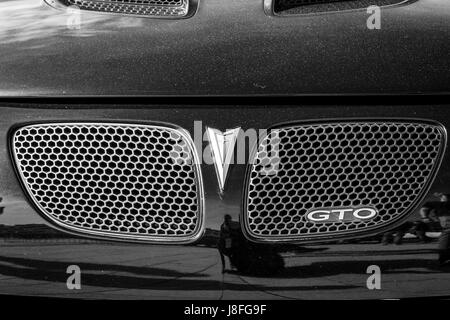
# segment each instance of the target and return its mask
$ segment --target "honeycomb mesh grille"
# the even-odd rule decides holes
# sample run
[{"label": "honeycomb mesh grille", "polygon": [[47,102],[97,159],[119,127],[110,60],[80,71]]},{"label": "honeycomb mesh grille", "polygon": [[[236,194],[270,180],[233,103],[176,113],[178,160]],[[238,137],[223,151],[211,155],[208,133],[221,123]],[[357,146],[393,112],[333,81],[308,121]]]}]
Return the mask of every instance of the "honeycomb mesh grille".
[{"label": "honeycomb mesh grille", "polygon": [[98,11],[103,12],[150,16],[167,17],[182,17],[188,15],[189,4],[189,0],[62,0],[63,3],[68,6],[75,6],[82,10]]},{"label": "honeycomb mesh grille", "polygon": [[47,124],[26,126],[19,129],[14,133],[12,142],[17,169],[31,197],[44,214],[60,225],[83,232],[92,232],[115,237],[127,237],[139,239],[166,239],[195,236],[199,231],[202,213],[202,197],[200,175],[193,160],[194,152],[188,139],[179,130],[166,127],[122,124]]},{"label": "honeycomb mesh grille", "polygon": [[[323,236],[356,232],[377,228],[400,218],[407,214],[414,203],[422,196],[432,179],[440,161],[445,139],[445,131],[438,125],[416,123],[360,122],[312,124],[278,128],[260,142],[250,169],[246,201],[246,212],[245,221],[247,229],[253,237],[264,239],[274,237],[279,239],[290,238],[302,239],[313,236]],[[317,224],[307,220],[306,213],[311,210],[325,208],[362,207],[373,207],[379,212],[378,216],[371,220]],[[276,170],[272,172],[263,169],[276,158],[277,165]],[[269,146],[277,146],[276,157],[267,152]]]}]

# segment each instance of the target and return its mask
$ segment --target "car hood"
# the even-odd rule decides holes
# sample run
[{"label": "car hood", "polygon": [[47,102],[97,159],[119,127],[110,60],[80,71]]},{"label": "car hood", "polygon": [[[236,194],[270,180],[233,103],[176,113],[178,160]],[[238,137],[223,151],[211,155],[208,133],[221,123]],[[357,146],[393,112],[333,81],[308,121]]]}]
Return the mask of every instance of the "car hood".
[{"label": "car hood", "polygon": [[209,0],[200,2],[198,12],[190,19],[166,20],[87,12],[82,12],[80,29],[71,29],[66,25],[71,14],[35,0],[0,1],[0,95],[5,97],[20,96],[94,96],[255,95],[437,93],[450,92],[450,62],[447,54],[450,50],[450,2],[446,0],[421,0],[408,4],[381,9],[381,30],[369,30],[366,23],[369,15],[366,10],[285,17],[268,16],[264,13],[262,0]]}]

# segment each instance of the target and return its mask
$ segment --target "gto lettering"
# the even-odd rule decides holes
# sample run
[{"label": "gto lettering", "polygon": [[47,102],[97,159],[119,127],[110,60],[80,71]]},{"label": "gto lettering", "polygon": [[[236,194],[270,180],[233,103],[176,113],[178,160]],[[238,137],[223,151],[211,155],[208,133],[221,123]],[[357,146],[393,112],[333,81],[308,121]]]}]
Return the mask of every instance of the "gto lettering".
[{"label": "gto lettering", "polygon": [[361,208],[347,208],[325,209],[321,209],[313,210],[307,213],[307,219],[312,222],[319,223],[332,222],[353,221],[368,220],[374,218],[379,213],[375,209],[367,207]]}]

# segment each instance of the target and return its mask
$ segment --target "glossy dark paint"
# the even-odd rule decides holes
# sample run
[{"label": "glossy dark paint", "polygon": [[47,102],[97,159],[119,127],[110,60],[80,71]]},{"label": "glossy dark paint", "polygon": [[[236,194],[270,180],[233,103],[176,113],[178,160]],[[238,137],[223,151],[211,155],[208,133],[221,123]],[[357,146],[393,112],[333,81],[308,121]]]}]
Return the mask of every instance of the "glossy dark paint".
[{"label": "glossy dark paint", "polygon": [[[64,12],[30,0],[0,0],[0,102],[0,211],[0,224],[25,230],[32,224],[49,225],[27,200],[16,176],[7,150],[9,130],[15,125],[39,121],[158,121],[172,123],[193,132],[194,120],[203,120],[203,125],[223,130],[227,128],[266,128],[283,122],[340,118],[417,118],[435,120],[450,128],[450,101],[447,96],[438,102],[430,96],[409,97],[404,103],[393,103],[393,96],[341,99],[335,95],[345,95],[429,93],[433,95],[450,91],[450,41],[450,2],[446,0],[419,0],[405,5],[382,9],[382,30],[368,30],[366,26],[367,14],[365,10],[284,18],[269,16],[263,11],[263,0],[201,0],[197,14],[188,19],[174,21],[91,13],[83,13],[81,30],[69,30],[66,25],[68,16]],[[63,237],[49,232],[38,237],[0,238],[0,294],[107,299],[275,299],[377,299],[450,295],[450,273],[437,265],[436,243],[422,244],[412,241],[402,246],[382,246],[377,243],[332,243],[309,245],[284,257],[287,269],[278,276],[247,276],[234,272],[221,275],[219,256],[213,242],[205,246],[183,245],[148,245]],[[245,165],[233,165],[224,195],[220,195],[213,165],[202,165],[206,195],[206,228],[218,230],[225,213],[238,220],[241,213],[245,171]],[[450,154],[447,150],[441,169],[425,200],[433,199],[433,192],[450,192]],[[366,289],[367,267],[374,264],[380,266],[383,273],[382,291]],[[66,288],[67,266],[76,264],[82,269],[82,290],[71,291]],[[322,98],[300,99],[288,103],[276,96],[331,94],[324,103]],[[91,97],[81,102],[69,100],[17,100],[18,97],[70,97],[75,96]],[[180,99],[175,96],[241,96],[234,99]],[[137,96],[154,97],[137,101],[126,99]],[[417,210],[411,213],[410,219],[417,219]],[[263,96],[258,99],[249,99],[242,96]],[[106,96],[121,97],[100,100]]]},{"label": "glossy dark paint", "polygon": [[[41,239],[1,239],[0,251],[0,293],[68,297],[119,299],[224,298],[268,299],[272,298],[325,299],[394,298],[450,295],[449,271],[437,266],[437,243],[423,244],[413,241],[400,246],[384,247],[377,243],[322,243],[303,246],[301,250],[284,256],[287,266],[286,271],[276,276],[248,276],[233,272],[221,276],[219,256],[213,242],[206,245],[180,245],[136,244],[93,240],[48,238]],[[13,126],[32,121],[111,121],[168,122],[186,129],[193,135],[194,120],[203,120],[203,126],[209,126],[223,130],[239,126],[243,128],[265,128],[281,123],[295,120],[304,121],[344,117],[349,119],[362,118],[415,118],[437,121],[450,129],[450,110],[448,104],[433,105],[329,104],[292,103],[283,105],[244,105],[213,102],[205,105],[159,104],[80,104],[58,103],[44,104],[3,102],[1,106],[0,136],[0,191],[6,211],[0,217],[0,224],[12,225],[35,224],[49,224],[28,202],[16,177],[7,150],[8,132]],[[219,230],[224,214],[230,214],[238,221],[241,212],[245,170],[246,165],[232,165],[224,195],[220,195],[213,165],[202,164],[202,169],[205,187],[206,205],[206,229]],[[437,177],[424,201],[434,199],[433,192],[450,192],[450,172],[449,151],[447,151]],[[368,290],[365,286],[367,267],[373,264],[380,265],[385,273],[385,290]],[[73,264],[79,265],[83,271],[83,290],[71,291],[66,288],[66,268]],[[411,220],[417,219],[417,210],[410,215]]]},{"label": "glossy dark paint", "polygon": [[449,92],[450,64],[447,54],[450,50],[450,3],[446,0],[420,0],[404,5],[382,9],[381,30],[369,30],[365,24],[369,15],[365,10],[282,18],[269,16],[263,11],[263,0],[200,0],[198,11],[192,18],[175,21],[93,13],[82,13],[80,30],[67,29],[68,14],[33,0],[0,0],[0,96],[81,96],[216,95],[268,95],[372,93],[424,93]]}]

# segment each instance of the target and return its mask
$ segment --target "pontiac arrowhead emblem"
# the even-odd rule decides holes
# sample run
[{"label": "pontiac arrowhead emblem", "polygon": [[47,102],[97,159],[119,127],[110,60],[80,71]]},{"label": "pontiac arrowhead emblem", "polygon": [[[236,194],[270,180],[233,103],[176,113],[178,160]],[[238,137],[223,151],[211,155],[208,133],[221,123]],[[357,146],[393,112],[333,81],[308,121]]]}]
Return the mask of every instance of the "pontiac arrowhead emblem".
[{"label": "pontiac arrowhead emblem", "polygon": [[233,155],[237,138],[240,130],[240,128],[236,128],[225,132],[212,128],[207,127],[207,131],[208,137],[210,144],[216,172],[218,179],[220,191],[223,192],[225,187],[226,182],[228,175],[229,166],[232,160]]}]

